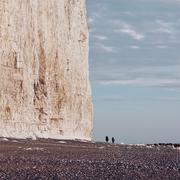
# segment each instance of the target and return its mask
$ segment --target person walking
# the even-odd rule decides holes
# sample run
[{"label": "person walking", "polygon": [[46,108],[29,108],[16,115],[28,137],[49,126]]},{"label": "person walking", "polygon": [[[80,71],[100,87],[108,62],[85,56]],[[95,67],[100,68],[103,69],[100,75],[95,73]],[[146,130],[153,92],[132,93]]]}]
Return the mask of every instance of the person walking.
[{"label": "person walking", "polygon": [[113,136],[112,138],[112,142],[114,145],[115,141],[115,138]]},{"label": "person walking", "polygon": [[105,139],[106,143],[108,143],[109,139],[107,135]]}]

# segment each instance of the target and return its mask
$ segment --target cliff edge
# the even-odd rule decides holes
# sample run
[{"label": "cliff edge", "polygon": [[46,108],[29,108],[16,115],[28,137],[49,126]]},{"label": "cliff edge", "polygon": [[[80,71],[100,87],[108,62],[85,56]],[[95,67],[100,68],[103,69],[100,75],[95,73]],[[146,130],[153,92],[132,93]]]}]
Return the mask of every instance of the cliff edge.
[{"label": "cliff edge", "polygon": [[91,140],[92,126],[92,105],[90,85],[89,81],[88,62],[88,43],[89,37],[86,17],[85,0],[10,0],[0,1],[0,98],[0,137],[29,138],[36,138],[75,139],[82,139]]}]

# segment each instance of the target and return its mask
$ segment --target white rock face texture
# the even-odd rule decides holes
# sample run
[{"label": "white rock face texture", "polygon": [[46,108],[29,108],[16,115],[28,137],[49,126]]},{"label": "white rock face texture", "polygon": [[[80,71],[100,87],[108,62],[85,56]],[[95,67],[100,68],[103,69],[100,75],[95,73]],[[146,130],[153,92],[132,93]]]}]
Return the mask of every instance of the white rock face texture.
[{"label": "white rock face texture", "polygon": [[0,0],[0,137],[31,138],[36,138],[79,139],[91,140],[92,126],[92,106],[88,67],[88,41],[89,37],[86,17],[85,0]]}]

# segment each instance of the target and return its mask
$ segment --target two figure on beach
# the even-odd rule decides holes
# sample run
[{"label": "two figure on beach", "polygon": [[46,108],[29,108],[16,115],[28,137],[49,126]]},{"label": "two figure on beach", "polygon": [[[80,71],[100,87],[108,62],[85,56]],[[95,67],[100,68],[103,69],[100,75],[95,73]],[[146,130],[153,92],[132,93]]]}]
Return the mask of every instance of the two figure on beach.
[{"label": "two figure on beach", "polygon": [[[107,135],[105,139],[106,143],[110,142],[109,141],[109,137]],[[113,136],[112,139],[111,138],[113,145],[115,142],[115,138]]]}]

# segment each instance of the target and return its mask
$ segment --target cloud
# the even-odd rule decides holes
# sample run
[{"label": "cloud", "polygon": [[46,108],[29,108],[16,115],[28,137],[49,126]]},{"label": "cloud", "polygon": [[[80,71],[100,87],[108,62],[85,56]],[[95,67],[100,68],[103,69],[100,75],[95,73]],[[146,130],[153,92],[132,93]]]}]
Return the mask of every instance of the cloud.
[{"label": "cloud", "polygon": [[95,19],[91,17],[88,18],[88,23],[91,24],[95,21]]},{"label": "cloud", "polygon": [[154,30],[153,31],[153,32],[158,33],[163,33],[173,35],[175,32],[173,25],[173,23],[171,22],[166,22],[162,20],[157,19],[155,22],[155,24],[156,22],[155,27],[157,23],[158,28]]},{"label": "cloud", "polygon": [[95,38],[99,40],[107,40],[108,39],[107,36],[99,35],[94,35],[94,39]]},{"label": "cloud", "polygon": [[165,45],[164,45],[156,45],[155,47],[160,49],[164,49],[169,47]]},{"label": "cloud", "polygon": [[106,101],[111,102],[117,102],[124,101],[127,99],[124,97],[119,97],[115,96],[117,97],[107,96],[109,97],[106,96],[104,97],[98,97],[94,100],[99,100],[97,101],[101,100],[99,101],[104,101],[108,102]]},{"label": "cloud", "polygon": [[133,26],[127,23],[119,21],[114,21],[114,23],[118,26],[119,26],[118,28],[113,31],[116,33],[125,34],[130,36],[131,37],[136,40],[141,40],[145,38],[145,36],[141,33],[137,32]]},{"label": "cloud", "polygon": [[136,40],[140,40],[144,39],[145,36],[142,34],[141,34],[130,28],[121,28],[123,29],[114,30],[114,32],[119,33],[126,34],[130,36],[131,37]]},{"label": "cloud", "polygon": [[97,48],[102,50],[108,53],[116,53],[117,52],[115,48],[111,46],[107,46],[100,43],[97,43],[96,46]]},{"label": "cloud", "polygon": [[169,34],[173,34],[173,31],[167,28],[160,28],[156,30],[154,31],[156,32]]},{"label": "cloud", "polygon": [[114,80],[116,79],[108,80],[101,81],[98,83],[106,85],[125,85],[138,86],[142,86],[157,87],[173,89],[175,87],[179,89],[180,91],[180,80],[170,79],[160,79],[156,78],[152,79],[148,78],[138,78],[136,79],[130,79]]},{"label": "cloud", "polygon": [[162,88],[172,90],[180,90],[180,78],[179,65],[178,67],[174,66],[170,67],[169,66],[165,67],[130,67],[132,66],[126,67],[122,67],[112,62],[112,64],[108,63],[104,63],[104,66],[100,67],[93,72],[95,79],[92,81],[95,83],[105,85],[107,86],[112,85],[125,86],[154,87]]},{"label": "cloud", "polygon": [[140,47],[135,45],[130,46],[131,49],[140,49]]},{"label": "cloud", "polygon": [[118,85],[133,85],[142,84],[144,81],[140,79],[130,79],[124,80],[126,79],[120,79],[122,80],[118,79],[118,80],[113,79],[111,80],[105,80],[99,81],[101,83],[99,84],[110,85],[108,84],[113,85],[111,84]]},{"label": "cloud", "polygon": [[[180,5],[179,3],[170,3],[170,0],[154,0],[150,1],[142,0],[136,0],[130,3],[130,0],[116,1],[111,2],[107,0],[96,0],[95,1],[88,0],[88,3],[91,4],[91,8],[90,17],[94,20],[90,20],[92,23],[92,29],[96,29],[90,34],[90,72],[92,83],[102,83],[107,85],[138,86],[158,87],[171,89],[180,89],[180,85],[179,81],[180,77],[180,56],[179,52],[180,42],[180,15],[179,11]],[[102,5],[104,6],[103,10],[97,11]],[[172,2],[177,2],[176,0]]]}]

